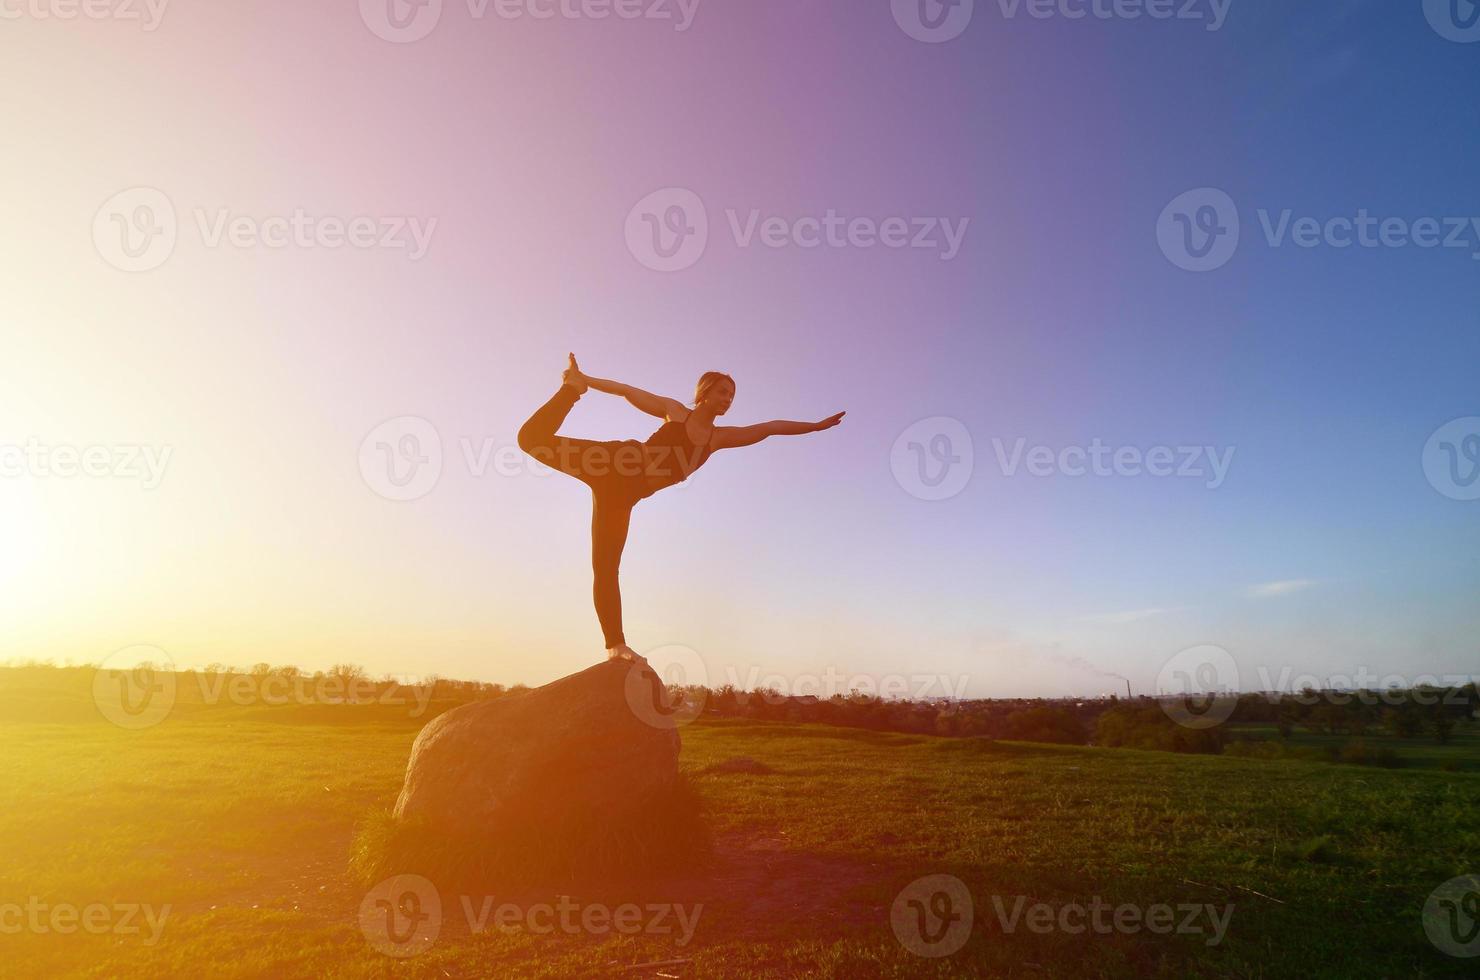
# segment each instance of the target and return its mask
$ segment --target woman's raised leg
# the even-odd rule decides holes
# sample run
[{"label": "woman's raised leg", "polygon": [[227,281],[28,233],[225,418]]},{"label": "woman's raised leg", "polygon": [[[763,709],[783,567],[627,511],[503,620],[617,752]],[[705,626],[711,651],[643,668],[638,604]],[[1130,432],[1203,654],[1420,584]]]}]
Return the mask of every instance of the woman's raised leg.
[{"label": "woman's raised leg", "polygon": [[568,384],[562,387],[524,423],[518,434],[518,444],[523,451],[540,462],[589,483],[588,473],[593,456],[592,448],[598,445],[595,441],[565,437],[556,433],[583,392]]}]

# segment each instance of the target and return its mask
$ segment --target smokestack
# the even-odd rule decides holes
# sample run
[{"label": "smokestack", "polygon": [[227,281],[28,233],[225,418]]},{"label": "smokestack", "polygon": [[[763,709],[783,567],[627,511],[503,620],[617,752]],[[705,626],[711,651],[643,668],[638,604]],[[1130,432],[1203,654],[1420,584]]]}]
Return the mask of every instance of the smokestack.
[{"label": "smokestack", "polygon": [[1128,700],[1132,699],[1131,686],[1130,681],[1126,678],[1127,692],[1127,698]]}]

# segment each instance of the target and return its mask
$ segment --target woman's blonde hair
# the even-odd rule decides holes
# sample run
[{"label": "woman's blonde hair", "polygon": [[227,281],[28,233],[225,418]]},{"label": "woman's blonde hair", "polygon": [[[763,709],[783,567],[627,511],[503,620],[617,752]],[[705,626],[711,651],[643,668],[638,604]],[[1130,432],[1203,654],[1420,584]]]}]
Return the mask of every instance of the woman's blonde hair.
[{"label": "woman's blonde hair", "polygon": [[713,386],[721,381],[729,381],[733,387],[736,383],[729,375],[715,371],[704,372],[699,380],[696,389],[693,403],[695,407],[702,402],[709,391]]}]

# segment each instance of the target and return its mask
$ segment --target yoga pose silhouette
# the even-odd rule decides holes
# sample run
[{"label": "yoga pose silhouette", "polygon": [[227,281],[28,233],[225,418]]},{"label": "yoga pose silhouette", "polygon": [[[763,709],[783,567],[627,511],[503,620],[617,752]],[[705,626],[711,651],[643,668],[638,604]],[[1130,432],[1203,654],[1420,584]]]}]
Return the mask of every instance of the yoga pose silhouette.
[{"label": "yoga pose silhouette", "polygon": [[[619,566],[629,527],[631,511],[638,501],[685,480],[717,450],[751,446],[773,435],[801,435],[837,426],[845,413],[840,412],[820,422],[773,421],[742,427],[717,426],[716,418],[728,412],[737,391],[732,378],[718,372],[706,372],[698,382],[693,407],[619,382],[592,378],[582,373],[572,352],[560,390],[525,422],[518,435],[518,446],[530,456],[586,483],[593,493],[592,538],[593,596],[609,659],[641,660],[627,644],[622,627]],[[590,388],[626,398],[634,407],[665,421],[647,440],[592,441],[556,434],[577,400]]]}]

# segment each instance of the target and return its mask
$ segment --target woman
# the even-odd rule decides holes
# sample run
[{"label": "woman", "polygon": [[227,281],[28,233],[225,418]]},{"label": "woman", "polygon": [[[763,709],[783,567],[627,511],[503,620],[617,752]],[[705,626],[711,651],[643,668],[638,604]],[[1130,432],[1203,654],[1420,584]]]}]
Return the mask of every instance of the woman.
[{"label": "woman", "polygon": [[[618,569],[628,530],[631,511],[638,501],[688,478],[714,451],[753,445],[772,435],[800,435],[837,426],[845,412],[816,423],[776,421],[741,427],[717,426],[716,419],[728,411],[737,391],[730,376],[716,372],[705,373],[698,382],[692,410],[677,401],[621,383],[588,377],[581,372],[572,352],[561,389],[522,426],[517,443],[529,456],[585,482],[593,491],[592,545],[593,595],[609,658],[640,659],[627,644],[623,633]],[[556,433],[575,403],[589,388],[623,397],[637,408],[665,422],[646,442],[627,440],[602,442],[565,437]]]}]

